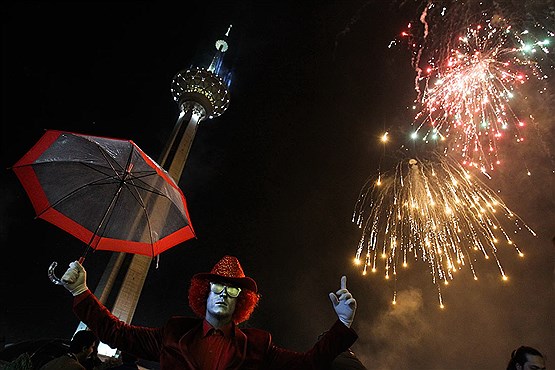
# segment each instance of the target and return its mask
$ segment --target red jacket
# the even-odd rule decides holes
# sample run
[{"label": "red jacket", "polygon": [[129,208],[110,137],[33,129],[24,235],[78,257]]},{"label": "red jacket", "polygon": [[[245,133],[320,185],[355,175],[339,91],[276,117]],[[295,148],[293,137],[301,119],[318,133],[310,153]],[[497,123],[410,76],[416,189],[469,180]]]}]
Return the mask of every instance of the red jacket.
[{"label": "red jacket", "polygon": [[[161,328],[152,328],[129,325],[121,321],[111,314],[96,298],[89,290],[75,297],[73,309],[76,315],[105,343],[120,350],[125,351],[147,360],[160,362],[161,369],[180,369],[197,370],[190,357],[188,346],[198,333],[202,333],[202,318],[173,317]],[[346,350],[355,342],[358,334],[337,320],[328,332],[308,352],[296,352],[277,347],[272,342],[271,334],[262,330],[251,328],[242,329],[234,327],[236,344],[238,351],[229,368],[230,369],[288,369],[327,369],[337,355]]]}]

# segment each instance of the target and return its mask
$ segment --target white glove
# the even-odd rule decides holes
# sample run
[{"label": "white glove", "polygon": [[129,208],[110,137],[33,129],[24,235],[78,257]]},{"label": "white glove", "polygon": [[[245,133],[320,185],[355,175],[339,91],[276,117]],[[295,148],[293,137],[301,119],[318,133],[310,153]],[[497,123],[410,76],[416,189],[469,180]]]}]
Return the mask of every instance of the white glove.
[{"label": "white glove", "polygon": [[86,271],[82,265],[78,261],[74,261],[69,264],[69,268],[64,274],[61,279],[63,286],[75,296],[76,296],[88,290],[86,283]]},{"label": "white glove", "polygon": [[350,327],[354,319],[355,312],[357,307],[356,301],[346,287],[346,276],[342,276],[341,281],[341,288],[335,293],[329,293],[329,297],[335,310],[338,317],[341,322],[348,327]]}]

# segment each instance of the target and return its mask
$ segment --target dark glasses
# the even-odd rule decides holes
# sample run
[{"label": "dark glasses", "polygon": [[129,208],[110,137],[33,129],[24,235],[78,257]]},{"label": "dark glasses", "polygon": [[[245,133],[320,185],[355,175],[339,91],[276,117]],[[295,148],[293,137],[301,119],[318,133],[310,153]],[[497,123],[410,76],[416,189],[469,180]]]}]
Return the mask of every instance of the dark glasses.
[{"label": "dark glasses", "polygon": [[229,286],[220,283],[210,282],[210,289],[213,293],[217,294],[221,294],[224,289],[226,290],[226,294],[231,297],[234,298],[238,297],[241,291],[241,288]]}]

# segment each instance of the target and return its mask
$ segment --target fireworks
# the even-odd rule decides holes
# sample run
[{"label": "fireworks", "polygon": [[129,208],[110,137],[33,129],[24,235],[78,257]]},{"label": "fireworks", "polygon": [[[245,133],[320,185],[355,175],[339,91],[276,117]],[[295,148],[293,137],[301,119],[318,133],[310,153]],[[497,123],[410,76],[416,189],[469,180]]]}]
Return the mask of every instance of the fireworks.
[{"label": "fireworks", "polygon": [[498,256],[499,248],[512,248],[519,256],[523,255],[506,231],[504,225],[510,223],[517,232],[524,229],[535,236],[534,232],[492,191],[457,162],[445,156],[438,156],[433,160],[410,159],[401,161],[392,172],[368,181],[362,190],[353,215],[353,221],[363,230],[354,261],[362,266],[363,274],[374,272],[383,266],[386,280],[396,276],[400,266],[406,267],[413,261],[422,261],[427,263],[432,276],[432,281],[438,288],[440,306],[444,306],[439,284],[447,284],[458,270],[468,266],[476,280],[478,278],[474,263],[478,257],[494,260],[503,280],[507,278]]},{"label": "fireworks", "polygon": [[[554,34],[536,22],[529,28],[521,28],[528,23],[521,20],[513,24],[480,1],[480,11],[469,13],[475,8],[456,2],[452,3],[452,10],[429,1],[419,19],[423,33],[418,38],[410,28],[402,34],[409,39],[413,55],[412,63],[416,70],[415,87],[418,95],[414,107],[417,111],[414,120],[413,140],[420,137],[424,142],[439,142],[466,166],[474,167],[485,173],[500,164],[499,143],[505,137],[520,143],[524,141],[525,116],[522,101],[526,98],[521,86],[532,78],[540,81],[547,78],[540,67],[546,61]],[[473,26],[462,26],[463,21],[476,21]],[[545,35],[542,39],[533,37],[539,30]]]},{"label": "fireworks", "polygon": [[422,97],[422,106],[413,123],[417,126],[415,133],[423,129],[427,130],[423,137],[424,140],[437,139],[447,140],[450,151],[460,158],[462,164],[478,168],[483,172],[493,170],[500,162],[498,154],[498,142],[508,133],[518,142],[524,142],[522,129],[526,124],[514,111],[511,105],[517,89],[533,75],[537,78],[542,78],[541,72],[527,51],[533,50],[513,33],[510,26],[496,27],[489,21],[485,27],[478,26],[468,29],[464,36],[459,37],[457,47],[452,50],[450,56],[434,69],[430,67]]},{"label": "fireworks", "polygon": [[[365,274],[383,269],[384,278],[396,281],[399,270],[417,261],[426,264],[437,290],[441,308],[443,304],[440,286],[449,283],[459,270],[468,270],[477,281],[481,262],[495,264],[502,280],[508,279],[499,257],[503,251],[513,251],[519,256],[524,256],[510,236],[523,230],[535,236],[534,232],[489,188],[472,174],[477,170],[491,179],[490,172],[516,151],[500,154],[505,149],[524,142],[526,126],[530,123],[539,124],[528,111],[534,88],[548,104],[547,75],[542,71],[554,69],[551,54],[554,32],[542,26],[542,22],[553,25],[551,12],[536,2],[508,2],[484,0],[428,0],[419,11],[418,20],[410,24],[401,34],[411,50],[411,62],[416,73],[414,81],[415,92],[412,143],[433,143],[434,154],[427,159],[415,158],[400,161],[395,168],[368,180],[362,189],[352,219],[362,230],[354,261]],[[381,139],[384,145],[389,137],[386,133]],[[393,304],[397,300],[394,290]]]}]

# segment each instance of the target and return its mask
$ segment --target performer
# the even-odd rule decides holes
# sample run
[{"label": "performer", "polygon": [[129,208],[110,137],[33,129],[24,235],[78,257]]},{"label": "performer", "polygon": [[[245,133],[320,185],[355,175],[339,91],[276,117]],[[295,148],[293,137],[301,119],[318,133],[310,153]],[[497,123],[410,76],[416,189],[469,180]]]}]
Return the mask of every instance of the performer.
[{"label": "performer", "polygon": [[199,273],[193,276],[189,290],[189,304],[192,310],[199,318],[171,317],[162,328],[142,327],[126,324],[115,317],[100,303],[86,286],[86,270],[76,261],[72,263],[62,278],[63,284],[74,296],[73,311],[105,344],[147,360],[160,362],[161,369],[265,369],[328,369],[336,356],[345,351],[356,341],[357,335],[351,327],[358,304],[346,287],[346,277],[342,276],[339,290],[329,296],[338,319],[319,341],[307,352],[297,352],[278,347],[274,344],[270,333],[256,328],[239,328],[238,324],[247,320],[257,305],[259,298],[256,282],[245,274],[237,258],[232,256],[224,256],[209,273]]}]

